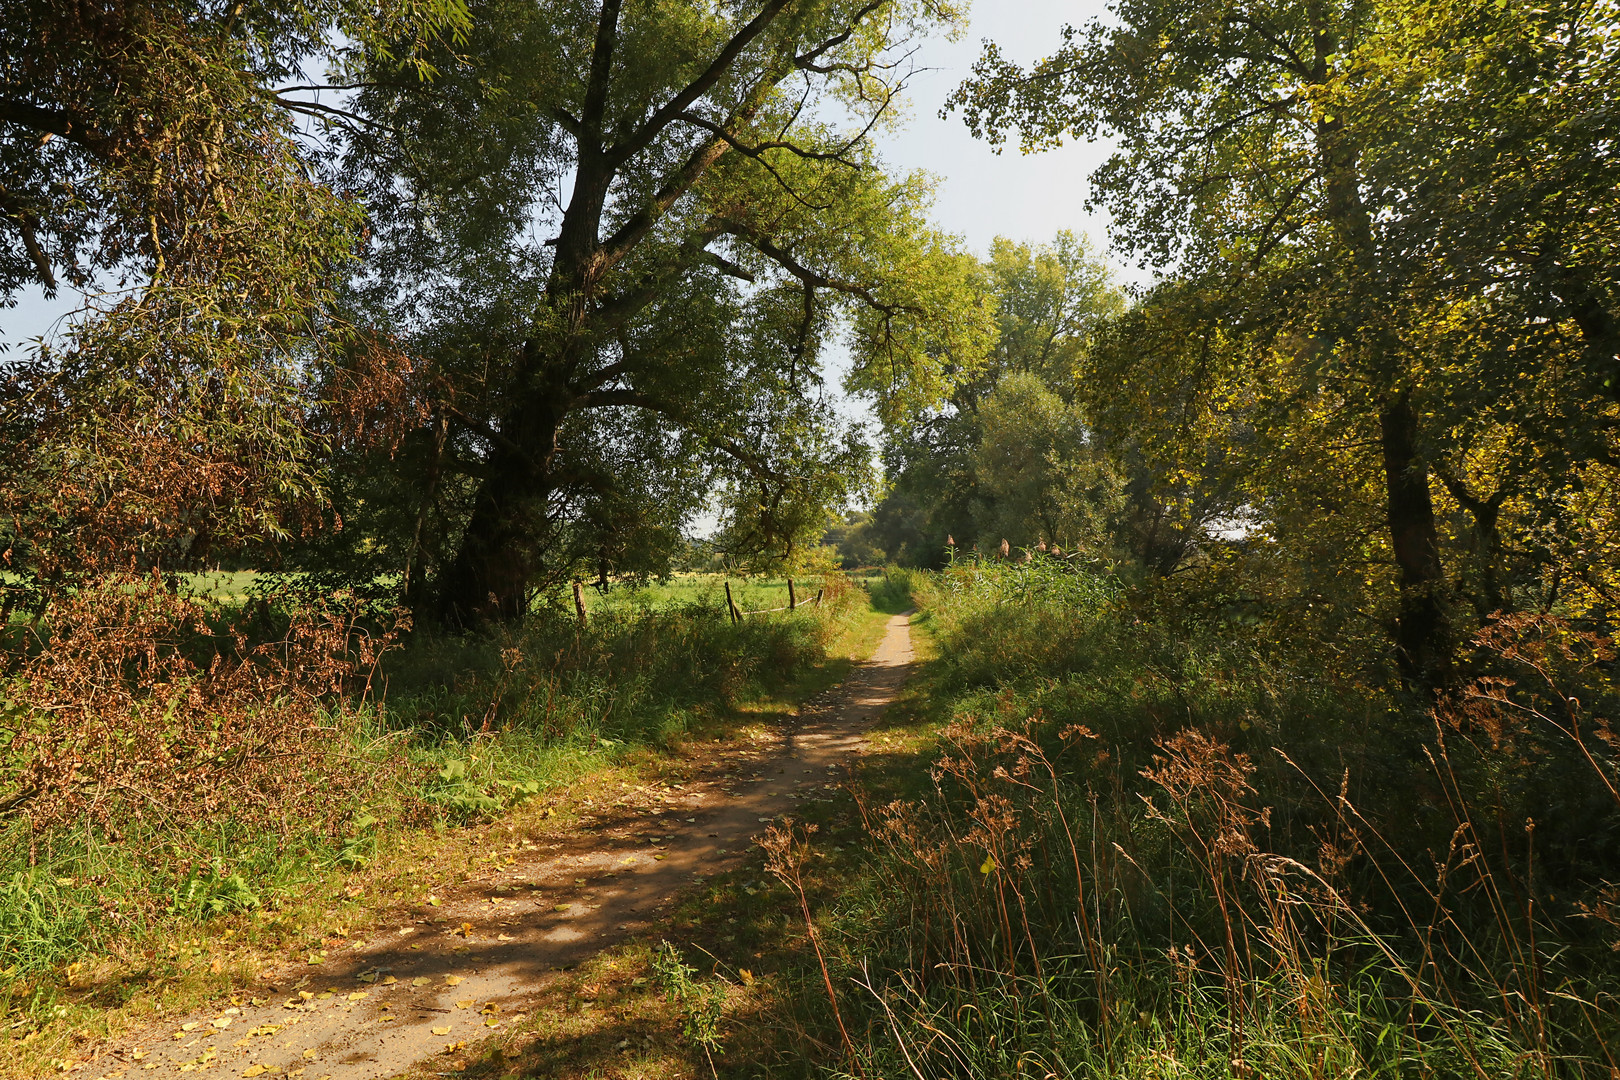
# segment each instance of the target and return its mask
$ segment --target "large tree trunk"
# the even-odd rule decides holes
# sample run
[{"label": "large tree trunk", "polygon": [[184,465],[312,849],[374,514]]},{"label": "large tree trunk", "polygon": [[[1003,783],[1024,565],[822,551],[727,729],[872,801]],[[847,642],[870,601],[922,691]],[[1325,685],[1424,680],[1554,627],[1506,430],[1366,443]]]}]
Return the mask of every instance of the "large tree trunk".
[{"label": "large tree trunk", "polygon": [[536,394],[539,399],[502,424],[503,438],[490,454],[459,549],[442,574],[437,591],[439,617],[447,625],[464,629],[484,622],[517,620],[527,613],[530,588],[535,579],[548,519],[548,499],[552,492],[550,468],[556,451],[557,433],[569,406],[565,394]]},{"label": "large tree trunk", "polygon": [[466,628],[490,621],[519,619],[526,615],[538,524],[532,519],[544,507],[544,489],[533,481],[531,471],[506,454],[491,458],[489,475],[481,482],[462,542],[453,560],[445,567],[438,589],[439,618],[449,627]]},{"label": "large tree trunk", "polygon": [[1381,413],[1381,436],[1386,482],[1388,524],[1398,573],[1399,594],[1396,630],[1397,659],[1404,679],[1416,689],[1431,691],[1445,686],[1451,675],[1451,641],[1445,594],[1446,588],[1427,467],[1417,452],[1417,421],[1404,390],[1385,401]]}]

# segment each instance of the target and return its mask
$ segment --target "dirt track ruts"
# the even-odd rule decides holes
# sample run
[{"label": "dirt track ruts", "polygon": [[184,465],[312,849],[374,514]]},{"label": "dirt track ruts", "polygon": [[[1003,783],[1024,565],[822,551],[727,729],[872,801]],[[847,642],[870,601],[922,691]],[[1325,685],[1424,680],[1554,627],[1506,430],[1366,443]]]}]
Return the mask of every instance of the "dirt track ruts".
[{"label": "dirt track ruts", "polygon": [[[510,1024],[553,973],[658,923],[661,909],[694,880],[733,868],[767,822],[806,798],[828,797],[840,764],[864,746],[864,732],[894,698],[913,666],[908,615],[893,616],[874,655],[839,686],[809,703],[784,727],[778,744],[750,763],[756,775],[740,782],[719,777],[720,762],[698,763],[692,785],[704,788],[674,820],[657,823],[663,844],[623,835],[633,828],[645,835],[644,823],[586,822],[563,853],[527,852],[499,873],[445,892],[442,906],[401,912],[398,928],[346,948],[321,965],[267,973],[254,993],[267,1002],[225,1014],[226,1003],[110,1045],[85,1072],[106,1077],[301,1075],[306,1080],[364,1080],[395,1075],[454,1041],[474,1041],[492,1033],[480,1008],[494,1001],[501,1025]],[[507,882],[533,883],[539,895],[513,899],[497,889]],[[362,984],[356,976],[377,971],[376,982]]]}]

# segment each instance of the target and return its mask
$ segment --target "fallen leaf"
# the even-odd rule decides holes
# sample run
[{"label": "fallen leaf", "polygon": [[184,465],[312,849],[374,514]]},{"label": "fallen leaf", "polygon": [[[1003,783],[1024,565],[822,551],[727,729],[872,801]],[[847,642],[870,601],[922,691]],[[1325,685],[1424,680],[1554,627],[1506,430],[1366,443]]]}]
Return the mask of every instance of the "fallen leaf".
[{"label": "fallen leaf", "polygon": [[357,980],[368,984],[377,982],[379,973],[375,970],[360,973],[356,976]]},{"label": "fallen leaf", "polygon": [[313,1048],[308,1048],[303,1051],[302,1057],[307,1060],[314,1060],[318,1052]]},{"label": "fallen leaf", "polygon": [[439,1036],[448,1035],[452,1029],[448,1025],[443,1027],[436,1027],[431,1029],[432,1034]]},{"label": "fallen leaf", "polygon": [[461,976],[450,975],[445,977],[445,982],[447,986],[453,987],[459,985],[465,978]]},{"label": "fallen leaf", "polygon": [[432,981],[427,977],[417,977],[412,980],[411,986],[415,987],[419,987],[427,985]]},{"label": "fallen leaf", "polygon": [[347,995],[347,1000],[354,1001],[362,1000],[368,996],[368,991],[357,991]]},{"label": "fallen leaf", "polygon": [[248,1067],[242,1074],[245,1077],[255,1077],[264,1074],[267,1070],[263,1064],[255,1064]]},{"label": "fallen leaf", "polygon": [[745,985],[751,985],[754,981],[755,977],[749,969],[739,969],[739,974],[742,980]]},{"label": "fallen leaf", "polygon": [[495,1027],[499,1025],[500,1021],[498,1017],[492,1016],[488,1016],[484,1022],[485,1026],[490,1027]]},{"label": "fallen leaf", "polygon": [[233,1020],[228,1017],[220,1017],[210,1022],[212,1027],[222,1030],[229,1027]]},{"label": "fallen leaf", "polygon": [[195,1030],[202,1025],[198,1022],[187,1022],[189,1023],[182,1024],[180,1030],[184,1032],[189,1032]]},{"label": "fallen leaf", "polygon": [[390,975],[382,979],[382,985],[392,985],[397,983],[398,981],[395,976]]},{"label": "fallen leaf", "polygon": [[474,999],[468,999],[459,1001],[454,1004],[457,1009],[468,1009],[472,1007],[474,1003]]},{"label": "fallen leaf", "polygon": [[429,896],[425,902],[431,906],[440,906],[440,901],[435,897]]}]

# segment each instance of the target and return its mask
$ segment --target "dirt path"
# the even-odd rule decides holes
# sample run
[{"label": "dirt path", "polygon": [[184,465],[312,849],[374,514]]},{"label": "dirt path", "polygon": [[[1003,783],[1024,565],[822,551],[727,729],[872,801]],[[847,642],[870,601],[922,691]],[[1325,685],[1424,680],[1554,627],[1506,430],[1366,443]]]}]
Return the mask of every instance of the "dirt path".
[{"label": "dirt path", "polygon": [[247,1004],[199,1013],[108,1049],[91,1069],[106,1077],[165,1077],[198,1072],[220,1076],[301,1076],[306,1080],[364,1080],[392,1076],[452,1043],[477,1040],[523,1015],[529,998],[556,972],[657,923],[662,908],[693,881],[734,868],[767,822],[804,800],[833,798],[838,766],[864,745],[864,732],[896,695],[913,662],[908,616],[894,616],[876,653],[840,686],[806,705],[777,744],[737,768],[737,757],[701,762],[671,820],[651,822],[607,807],[566,842],[528,853],[501,870],[442,893],[437,907],[418,904],[399,910],[397,929],[343,950],[321,965],[268,973]]}]

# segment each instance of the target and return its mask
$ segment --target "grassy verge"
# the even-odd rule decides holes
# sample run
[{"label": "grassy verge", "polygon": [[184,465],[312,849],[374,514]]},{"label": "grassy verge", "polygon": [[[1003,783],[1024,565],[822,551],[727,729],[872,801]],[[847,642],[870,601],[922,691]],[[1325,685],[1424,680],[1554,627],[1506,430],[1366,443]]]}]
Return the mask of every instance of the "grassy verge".
[{"label": "grassy verge", "polygon": [[566,831],[591,793],[679,771],[685,741],[747,736],[839,679],[881,634],[884,617],[872,609],[863,590],[832,588],[821,609],[753,618],[734,628],[712,606],[688,601],[638,602],[593,611],[583,631],[571,618],[543,611],[521,628],[495,638],[419,638],[387,660],[374,697],[356,706],[335,702],[322,715],[333,743],[370,781],[341,794],[325,829],[233,819],[229,809],[190,825],[126,822],[121,830],[90,824],[42,832],[15,818],[0,844],[0,930],[6,1028],[0,1038],[0,1073],[22,1075],[72,1067],[78,1047],[211,998],[248,992],[264,967],[304,960],[360,935],[423,881],[452,883],[536,836]]},{"label": "grassy verge", "polygon": [[[855,788],[860,798],[803,824],[785,876],[769,875],[764,859],[714,889],[677,942],[725,1000],[715,1072],[736,1077],[1466,1077],[1611,1077],[1620,1043],[1616,974],[1616,797],[1607,646],[1551,621],[1520,620],[1481,642],[1519,682],[1484,684],[1458,706],[1417,704],[1366,680],[1328,676],[1312,652],[1219,624],[1198,628],[1182,608],[1093,576],[1047,566],[967,566],[910,582],[924,613],[913,622],[934,659],[880,728]],[[510,1060],[529,1075],[709,1075],[710,1064],[674,1002],[653,1022],[663,1049],[643,1067],[631,1045],[569,1059],[570,1037],[542,1036]],[[650,980],[648,956],[626,952],[623,971]],[[797,885],[818,933],[809,937]]]}]

